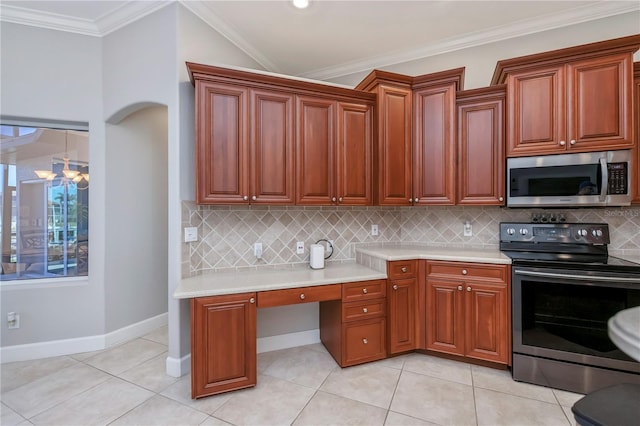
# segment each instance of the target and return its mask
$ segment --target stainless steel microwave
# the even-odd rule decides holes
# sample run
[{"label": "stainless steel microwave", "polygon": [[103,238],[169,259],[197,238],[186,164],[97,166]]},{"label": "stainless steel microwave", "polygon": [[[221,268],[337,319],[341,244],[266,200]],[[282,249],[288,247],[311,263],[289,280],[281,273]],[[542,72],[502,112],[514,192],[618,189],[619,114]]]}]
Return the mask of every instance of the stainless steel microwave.
[{"label": "stainless steel microwave", "polygon": [[507,207],[578,207],[601,206],[628,206],[631,202],[631,150],[626,150],[511,158],[507,158]]}]

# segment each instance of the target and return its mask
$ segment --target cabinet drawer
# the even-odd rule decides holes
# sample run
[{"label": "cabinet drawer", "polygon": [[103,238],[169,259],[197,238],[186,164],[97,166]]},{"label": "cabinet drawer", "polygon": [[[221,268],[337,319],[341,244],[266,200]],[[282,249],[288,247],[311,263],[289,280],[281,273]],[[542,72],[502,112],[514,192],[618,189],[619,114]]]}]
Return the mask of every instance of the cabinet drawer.
[{"label": "cabinet drawer", "polygon": [[372,281],[355,282],[353,283],[343,284],[342,293],[342,298],[343,302],[347,302],[372,299],[382,298],[386,297],[386,280],[370,280]]},{"label": "cabinet drawer", "polygon": [[386,358],[385,333],[385,318],[379,318],[370,320],[348,323],[343,326],[343,340],[344,344],[343,363],[342,367],[381,359]]},{"label": "cabinet drawer", "polygon": [[348,303],[344,303],[342,307],[342,320],[345,322],[356,320],[360,320],[384,316],[386,308],[386,299],[378,299],[374,300],[368,300]]},{"label": "cabinet drawer", "polygon": [[460,280],[468,280],[479,279],[485,282],[507,283],[508,279],[508,265],[500,265],[476,263],[450,262],[431,261],[427,261],[427,278],[444,278]]},{"label": "cabinet drawer", "polygon": [[414,260],[410,261],[398,261],[388,262],[387,265],[388,279],[398,279],[415,277],[417,273],[417,261]]},{"label": "cabinet drawer", "polygon": [[333,300],[340,300],[342,292],[340,284],[327,285],[295,288],[279,290],[265,291],[258,292],[258,300],[257,307],[261,308],[295,304]]}]

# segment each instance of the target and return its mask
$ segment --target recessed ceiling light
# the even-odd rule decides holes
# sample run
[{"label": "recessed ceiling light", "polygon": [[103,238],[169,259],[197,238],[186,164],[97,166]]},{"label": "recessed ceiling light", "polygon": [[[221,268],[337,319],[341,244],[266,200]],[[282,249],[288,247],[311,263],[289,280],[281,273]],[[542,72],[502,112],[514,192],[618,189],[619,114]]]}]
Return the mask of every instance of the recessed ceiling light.
[{"label": "recessed ceiling light", "polygon": [[309,3],[309,0],[292,0],[293,5],[297,8],[303,9],[308,7]]}]

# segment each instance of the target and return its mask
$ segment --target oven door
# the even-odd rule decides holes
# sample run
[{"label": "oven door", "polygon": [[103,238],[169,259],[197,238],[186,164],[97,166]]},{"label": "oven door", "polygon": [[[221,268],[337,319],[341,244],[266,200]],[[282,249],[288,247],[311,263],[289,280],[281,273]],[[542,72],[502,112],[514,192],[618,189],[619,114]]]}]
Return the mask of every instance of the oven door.
[{"label": "oven door", "polygon": [[640,373],[640,364],[618,349],[608,337],[608,320],[619,311],[640,305],[640,274],[610,273],[537,267],[525,267],[514,264],[512,276],[513,320],[513,353],[631,372]]}]

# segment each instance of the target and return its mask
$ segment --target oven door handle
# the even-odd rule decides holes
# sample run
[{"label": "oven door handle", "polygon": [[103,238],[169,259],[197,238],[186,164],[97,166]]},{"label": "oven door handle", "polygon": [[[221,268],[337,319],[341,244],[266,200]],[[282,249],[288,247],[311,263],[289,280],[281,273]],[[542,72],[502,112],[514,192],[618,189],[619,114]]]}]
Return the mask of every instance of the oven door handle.
[{"label": "oven door handle", "polygon": [[583,280],[587,279],[591,281],[610,282],[629,282],[640,283],[640,278],[628,277],[595,276],[576,275],[570,274],[554,273],[530,271],[516,269],[513,274],[536,277],[557,278],[579,280]]}]

